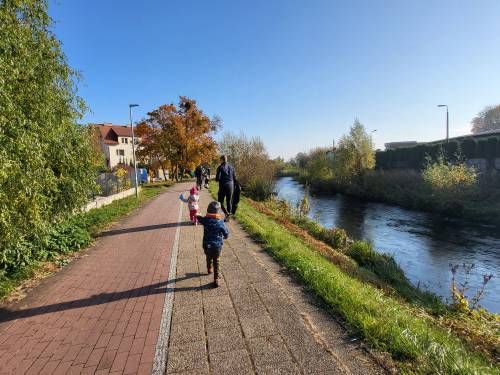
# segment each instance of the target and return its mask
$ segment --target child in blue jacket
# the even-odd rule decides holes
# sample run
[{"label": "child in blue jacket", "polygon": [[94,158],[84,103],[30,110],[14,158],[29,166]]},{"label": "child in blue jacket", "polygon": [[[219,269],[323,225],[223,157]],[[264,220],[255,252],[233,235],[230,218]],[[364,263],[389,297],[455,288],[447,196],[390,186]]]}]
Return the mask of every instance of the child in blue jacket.
[{"label": "child in blue jacket", "polygon": [[221,207],[219,202],[212,202],[208,205],[206,217],[197,216],[198,222],[204,226],[203,247],[206,256],[207,266],[207,271],[210,275],[212,271],[212,262],[214,269],[214,287],[218,287],[219,267],[219,258],[223,244],[223,240],[228,238],[229,233],[222,220],[219,214],[220,207]]}]

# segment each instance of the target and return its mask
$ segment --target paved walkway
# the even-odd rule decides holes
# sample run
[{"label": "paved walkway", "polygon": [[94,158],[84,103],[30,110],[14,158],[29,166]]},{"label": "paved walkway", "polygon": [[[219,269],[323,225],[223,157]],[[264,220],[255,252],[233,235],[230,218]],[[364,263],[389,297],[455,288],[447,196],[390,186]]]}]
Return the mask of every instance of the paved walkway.
[{"label": "paved walkway", "polygon": [[187,189],[188,184],[178,184],[147,204],[101,236],[93,247],[85,251],[84,255],[56,274],[48,278],[32,291],[20,303],[0,308],[0,374],[44,374],[137,373],[150,374],[153,364],[167,286],[170,258],[179,216],[179,195],[181,190]]},{"label": "paved walkway", "polygon": [[[229,226],[231,234],[223,249],[220,288],[211,288],[212,275],[207,276],[204,254],[201,248],[202,228],[187,224],[187,207],[182,207],[182,217],[179,221],[179,194],[192,186],[188,183],[176,185],[102,235],[93,247],[83,252],[83,256],[44,281],[19,303],[0,307],[0,374],[136,374],[225,374],[378,374],[383,372],[360,346],[324,308],[281,270],[280,266],[233,221]],[[201,195],[202,213],[211,199],[205,189]],[[177,256],[177,273],[169,261]],[[167,304],[173,300],[173,308]]]},{"label": "paved walkway", "polygon": [[[359,341],[349,336],[344,328],[328,314],[319,302],[306,292],[281,270],[280,266],[233,221],[228,225],[231,233],[223,248],[221,259],[222,268],[220,286],[216,290],[210,286],[214,276],[206,274],[205,258],[201,247],[202,227],[182,227],[177,265],[172,323],[170,334],[166,374],[379,374],[384,372],[360,346]],[[206,206],[211,199],[207,191],[201,193],[201,211],[205,212]],[[187,213],[185,209],[183,219],[187,221]]]}]

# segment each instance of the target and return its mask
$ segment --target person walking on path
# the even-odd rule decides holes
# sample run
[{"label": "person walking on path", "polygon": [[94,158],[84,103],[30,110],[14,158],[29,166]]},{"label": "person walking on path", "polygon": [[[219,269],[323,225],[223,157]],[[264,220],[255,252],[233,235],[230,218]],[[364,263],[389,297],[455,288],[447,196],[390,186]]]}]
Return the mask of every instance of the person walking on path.
[{"label": "person walking on path", "polygon": [[204,252],[206,256],[207,270],[209,275],[212,271],[212,264],[213,262],[214,276],[214,287],[218,287],[219,269],[219,258],[223,244],[223,240],[228,238],[229,233],[218,213],[220,206],[220,202],[212,202],[208,205],[206,217],[197,216],[198,221],[204,226],[203,245]]},{"label": "person walking on path", "polygon": [[203,166],[201,164],[197,166],[194,173],[196,178],[196,185],[199,191],[200,190],[202,189],[203,181],[203,177],[205,173]]},{"label": "person walking on path", "polygon": [[[232,199],[234,188],[234,183],[236,180],[235,172],[233,166],[228,163],[226,155],[222,155],[220,159],[221,163],[217,169],[215,179],[219,184],[218,196],[218,200],[225,215],[225,221],[229,221],[232,211]],[[224,200],[227,203],[224,206]]]},{"label": "person walking on path", "polygon": [[181,194],[179,198],[184,202],[188,204],[188,206],[190,217],[191,222],[195,225],[197,224],[197,215],[199,208],[199,197],[198,190],[195,186],[190,190],[190,194],[188,198],[184,198],[183,194]]}]

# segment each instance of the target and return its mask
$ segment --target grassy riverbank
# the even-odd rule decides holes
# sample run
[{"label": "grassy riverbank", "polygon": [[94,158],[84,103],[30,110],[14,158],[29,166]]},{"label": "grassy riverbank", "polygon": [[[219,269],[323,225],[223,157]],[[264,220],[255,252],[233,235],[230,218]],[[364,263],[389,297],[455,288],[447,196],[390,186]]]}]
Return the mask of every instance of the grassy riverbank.
[{"label": "grassy riverbank", "polygon": [[141,191],[138,199],[132,196],[117,200],[106,206],[75,215],[70,219],[54,227],[49,237],[44,243],[29,244],[37,249],[36,253],[40,254],[39,258],[30,263],[16,269],[0,271],[0,301],[8,299],[16,299],[22,296],[23,291],[15,290],[21,287],[33,287],[39,280],[56,271],[77,256],[77,252],[89,246],[97,234],[111,224],[122,218],[151,199],[165,190],[172,182],[146,184]]},{"label": "grassy riverbank", "polygon": [[432,189],[423,179],[421,174],[412,170],[369,171],[359,180],[348,182],[340,182],[331,176],[319,177],[301,169],[290,167],[279,172],[281,176],[289,176],[304,184],[308,184],[312,190],[317,192],[334,193],[341,193],[363,199],[382,202],[395,205],[414,210],[433,212],[478,221],[500,224],[500,187],[497,178],[484,178],[479,179],[475,192],[466,197],[462,197],[456,194],[439,193]]},{"label": "grassy riverbank", "polygon": [[[381,263],[362,245],[350,246],[352,254],[329,246],[325,238],[321,241],[311,234],[315,230],[305,230],[305,225],[299,225],[289,221],[280,220],[275,207],[266,203],[257,203],[245,198],[240,204],[237,217],[247,231],[264,243],[268,251],[302,282],[324,300],[334,313],[343,316],[348,323],[375,348],[389,353],[402,371],[406,373],[498,374],[498,342],[499,335],[498,320],[482,317],[468,319],[453,312],[431,296],[420,298],[413,298],[410,293],[405,294],[403,290],[394,287],[398,281],[380,275],[394,275],[400,273],[391,265],[392,271],[383,271],[381,265],[392,263],[388,260]],[[489,345],[475,346],[482,341],[488,341]],[[469,340],[468,336],[476,336],[474,341]],[[416,297],[420,291],[413,290]],[[405,279],[397,278],[400,282]]]}]

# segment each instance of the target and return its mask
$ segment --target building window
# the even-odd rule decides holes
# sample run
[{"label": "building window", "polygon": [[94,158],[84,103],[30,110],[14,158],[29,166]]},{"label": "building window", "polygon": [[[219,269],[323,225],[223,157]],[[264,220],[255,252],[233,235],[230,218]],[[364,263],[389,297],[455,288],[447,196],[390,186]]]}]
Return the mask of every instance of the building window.
[{"label": "building window", "polygon": [[124,156],[124,150],[118,149],[116,151],[116,155],[119,156]]},{"label": "building window", "polygon": [[122,138],[122,143],[127,144],[128,144],[128,138]]}]

